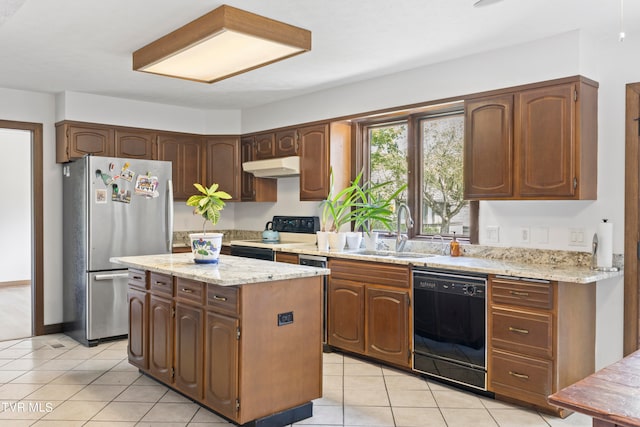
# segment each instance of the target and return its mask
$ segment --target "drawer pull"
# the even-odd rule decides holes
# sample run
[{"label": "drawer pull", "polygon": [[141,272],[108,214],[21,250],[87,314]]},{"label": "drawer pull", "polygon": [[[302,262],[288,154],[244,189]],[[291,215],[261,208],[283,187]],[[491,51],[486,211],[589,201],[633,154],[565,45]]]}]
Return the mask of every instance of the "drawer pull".
[{"label": "drawer pull", "polygon": [[510,325],[509,330],[511,332],[513,332],[521,334],[528,334],[529,332],[529,330],[520,328],[512,327]]},{"label": "drawer pull", "polygon": [[140,276],[133,276],[133,279],[136,280],[141,280],[144,279]]},{"label": "drawer pull", "polygon": [[181,292],[188,293],[188,294],[193,293],[193,290],[192,289],[182,288],[181,287]]},{"label": "drawer pull", "polygon": [[160,285],[158,286],[165,286],[168,284],[163,282],[157,281],[155,283],[156,286]]},{"label": "drawer pull", "polygon": [[519,373],[511,371],[509,371],[509,375],[513,376],[517,378],[524,379],[529,379],[529,375]]},{"label": "drawer pull", "polygon": [[529,293],[528,292],[516,291],[511,290],[510,293],[512,295],[522,297],[528,297],[529,295]]},{"label": "drawer pull", "polygon": [[213,300],[218,301],[227,301],[227,298],[226,297],[222,297],[215,295],[211,298],[213,298]]}]

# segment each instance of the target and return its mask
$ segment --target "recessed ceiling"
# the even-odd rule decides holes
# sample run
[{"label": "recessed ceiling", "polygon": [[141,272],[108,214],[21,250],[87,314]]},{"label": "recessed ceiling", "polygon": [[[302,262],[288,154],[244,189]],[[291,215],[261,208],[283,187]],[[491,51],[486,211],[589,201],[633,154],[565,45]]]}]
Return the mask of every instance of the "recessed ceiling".
[{"label": "recessed ceiling", "polygon": [[[0,0],[0,87],[51,93],[72,91],[205,109],[242,109],[349,83],[580,29],[596,38],[617,40],[620,29],[620,4],[618,0],[506,0],[480,8],[472,6],[476,0],[369,0],[365,2],[337,0],[310,1],[306,0],[231,0],[223,2],[207,0],[68,0],[42,1]],[[216,8],[225,4],[310,30],[312,34],[312,48],[310,52],[209,85],[132,71],[131,52]],[[640,21],[640,2],[625,2],[625,22],[632,24]],[[626,40],[640,36],[634,27],[626,25]]]}]

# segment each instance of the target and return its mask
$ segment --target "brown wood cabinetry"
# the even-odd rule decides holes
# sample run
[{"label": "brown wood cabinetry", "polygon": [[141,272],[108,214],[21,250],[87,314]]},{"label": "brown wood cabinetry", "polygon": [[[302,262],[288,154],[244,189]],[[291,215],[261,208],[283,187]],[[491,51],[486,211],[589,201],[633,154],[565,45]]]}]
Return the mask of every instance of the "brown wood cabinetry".
[{"label": "brown wood cabinetry", "polygon": [[464,167],[465,199],[597,199],[597,83],[581,77],[574,77],[530,85],[510,92],[505,90],[498,94],[465,100],[465,154]]},{"label": "brown wood cabinetry", "polygon": [[561,416],[566,416],[568,412],[547,404],[547,396],[591,374],[595,366],[595,286],[591,284],[560,283],[495,276],[489,276],[488,327],[488,389],[501,398],[534,406]]},{"label": "brown wood cabinetry", "polygon": [[280,131],[275,134],[275,157],[296,156],[298,149],[298,135],[296,129],[285,129],[287,130]]},{"label": "brown wood cabinetry", "polygon": [[156,136],[155,132],[149,131],[132,131],[116,128],[115,133],[115,142],[114,157],[152,160],[156,157],[154,151],[155,146]]},{"label": "brown wood cabinetry", "polygon": [[329,280],[328,303],[328,345],[368,356],[403,367],[410,367],[410,272],[408,266],[403,266],[337,259],[331,259],[328,264],[332,272]]},{"label": "brown wood cabinetry", "polygon": [[279,262],[283,262],[293,264],[299,264],[299,258],[298,254],[294,253],[280,252],[276,252],[275,257],[275,261]]},{"label": "brown wood cabinetry", "polygon": [[[148,271],[148,289],[146,280],[129,279],[130,311],[137,313],[141,294],[147,293],[149,298],[149,316],[135,316],[136,329],[147,333],[129,334],[130,361],[147,374],[239,424],[243,424],[302,405],[321,396],[322,355],[321,320],[322,278],[316,277],[238,286],[220,286]],[[279,315],[289,312],[295,313],[295,322],[278,324]],[[141,362],[140,352],[148,348],[148,366]]]},{"label": "brown wood cabinetry", "polygon": [[166,133],[161,133],[158,137],[157,156],[159,160],[172,161],[172,167],[174,200],[185,200],[191,195],[196,193],[193,183],[201,183],[203,180],[203,166],[201,145],[201,141],[199,137],[191,135]]},{"label": "brown wood cabinetry", "polygon": [[204,141],[205,153],[205,182],[207,186],[215,183],[219,184],[219,189],[228,193],[233,197],[229,201],[241,201],[241,195],[242,175],[240,138],[236,136],[216,136],[214,137],[207,137]]},{"label": "brown wood cabinetry", "polygon": [[106,126],[88,123],[61,122],[56,124],[56,162],[62,163],[77,159],[89,154],[100,156],[114,156],[114,130]]},{"label": "brown wood cabinetry", "polygon": [[254,160],[262,160],[271,158],[275,157],[275,133],[271,132],[270,133],[266,133],[255,135]]},{"label": "brown wood cabinetry", "polygon": [[[242,171],[241,178],[241,201],[271,202],[277,202],[277,183],[276,179],[264,178],[256,178],[253,174]],[[245,137],[241,139],[241,163],[255,160],[255,137]]]},{"label": "brown wood cabinetry", "polygon": [[129,271],[128,286],[129,284],[128,295],[129,329],[128,328],[129,344],[127,349],[129,362],[141,369],[148,369],[148,351],[147,347],[148,339],[148,326],[147,322],[149,302],[149,296],[147,292],[146,272],[132,269]]}]

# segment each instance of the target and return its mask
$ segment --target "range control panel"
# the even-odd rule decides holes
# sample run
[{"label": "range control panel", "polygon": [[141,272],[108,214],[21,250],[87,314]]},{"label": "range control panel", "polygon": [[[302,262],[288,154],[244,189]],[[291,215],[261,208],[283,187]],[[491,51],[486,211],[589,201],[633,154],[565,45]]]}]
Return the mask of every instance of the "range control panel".
[{"label": "range control panel", "polygon": [[313,234],[320,230],[319,217],[315,216],[274,216],[272,221],[273,225],[273,230],[280,232],[302,233]]}]

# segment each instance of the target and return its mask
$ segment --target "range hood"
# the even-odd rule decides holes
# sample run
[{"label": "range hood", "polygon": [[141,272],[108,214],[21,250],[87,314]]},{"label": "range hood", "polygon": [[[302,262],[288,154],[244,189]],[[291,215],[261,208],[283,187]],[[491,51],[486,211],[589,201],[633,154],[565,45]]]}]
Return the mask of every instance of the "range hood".
[{"label": "range hood", "polygon": [[285,157],[254,161],[246,162],[242,164],[244,172],[252,173],[255,177],[266,178],[272,178],[296,176],[300,174],[300,156],[291,156],[289,157]]}]

